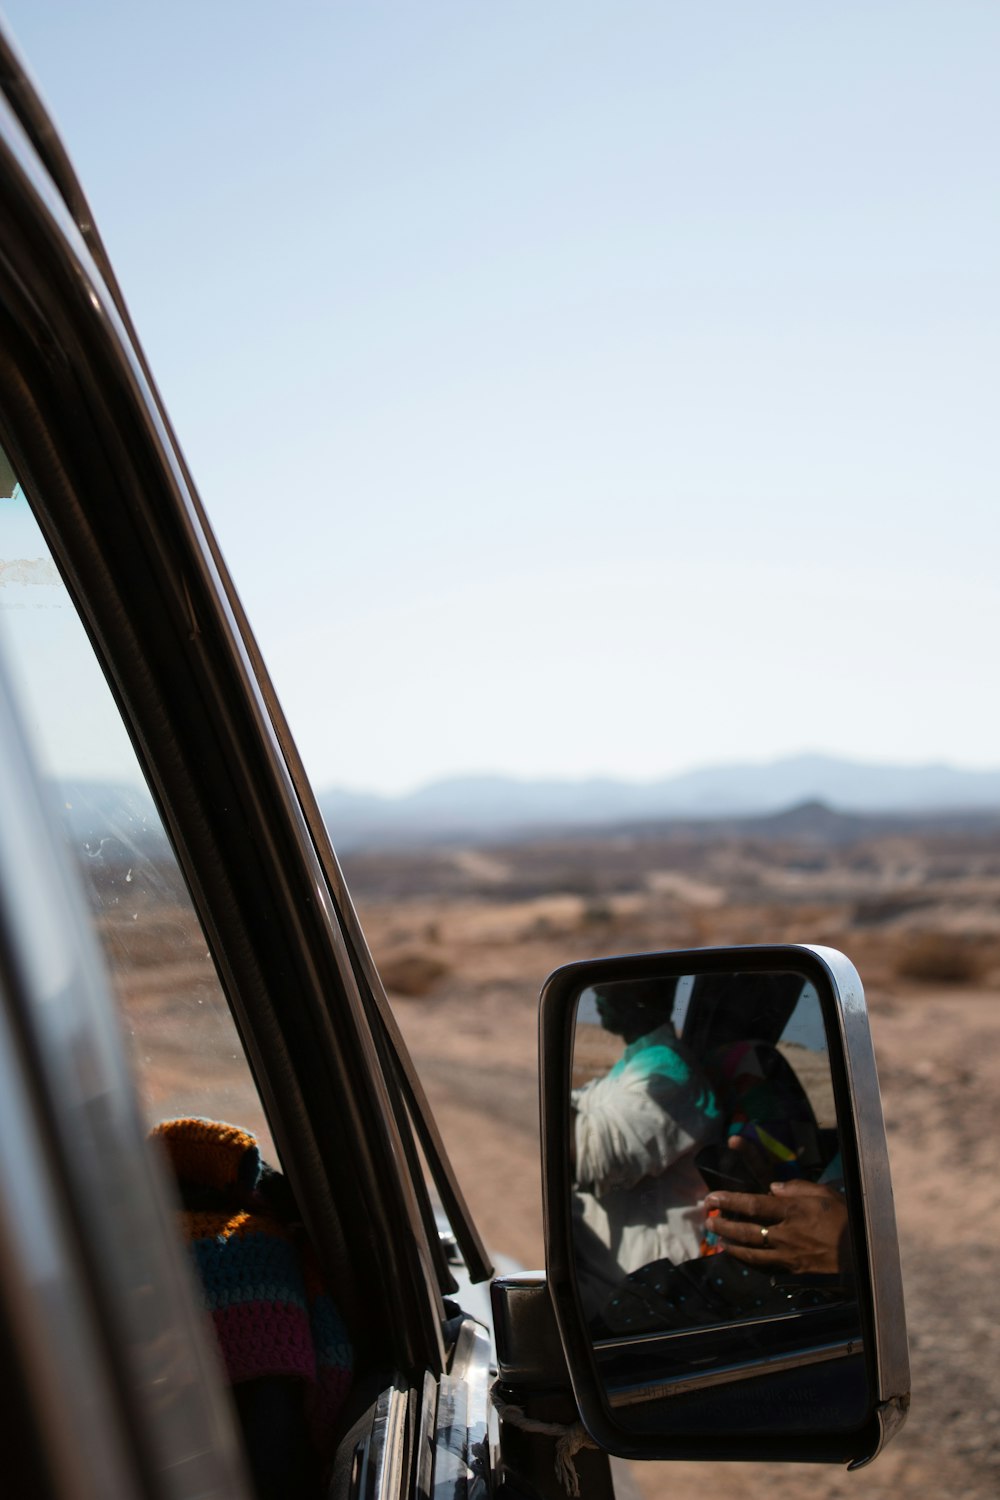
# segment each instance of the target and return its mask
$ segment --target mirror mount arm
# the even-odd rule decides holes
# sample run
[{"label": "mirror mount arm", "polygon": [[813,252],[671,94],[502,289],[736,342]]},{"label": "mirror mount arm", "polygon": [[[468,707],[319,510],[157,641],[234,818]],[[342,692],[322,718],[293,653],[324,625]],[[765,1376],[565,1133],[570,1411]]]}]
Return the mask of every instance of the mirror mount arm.
[{"label": "mirror mount arm", "polygon": [[525,1272],[495,1278],[491,1287],[498,1370],[494,1401],[503,1429],[504,1493],[522,1490],[542,1500],[567,1500],[567,1496],[584,1493],[588,1500],[614,1500],[614,1488],[608,1455],[588,1441],[586,1448],[572,1442],[568,1464],[559,1443],[580,1427],[580,1418],[544,1272]]}]

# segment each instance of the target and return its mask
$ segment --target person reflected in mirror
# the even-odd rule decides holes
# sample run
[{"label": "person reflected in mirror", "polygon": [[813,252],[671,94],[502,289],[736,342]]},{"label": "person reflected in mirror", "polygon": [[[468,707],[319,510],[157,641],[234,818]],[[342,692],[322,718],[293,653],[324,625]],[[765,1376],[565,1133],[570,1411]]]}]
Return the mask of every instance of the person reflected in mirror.
[{"label": "person reflected in mirror", "polygon": [[681,1042],[670,1019],[676,979],[595,985],[593,994],[602,1027],[626,1043],[622,1056],[607,1072],[573,1091],[571,1145],[574,1175],[574,1239],[579,1286],[587,1313],[594,1321],[610,1292],[628,1273],[652,1261],[682,1262],[699,1255],[703,1237],[705,1184],[692,1158],[700,1147],[718,1141],[723,1131],[722,1115],[714,1091],[689,1049]]}]

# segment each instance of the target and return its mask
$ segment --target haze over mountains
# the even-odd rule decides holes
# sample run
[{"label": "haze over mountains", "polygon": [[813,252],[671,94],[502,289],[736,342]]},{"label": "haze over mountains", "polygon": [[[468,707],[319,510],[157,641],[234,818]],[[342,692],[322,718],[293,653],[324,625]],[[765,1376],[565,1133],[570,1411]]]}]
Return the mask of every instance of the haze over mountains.
[{"label": "haze over mountains", "polygon": [[816,754],[804,754],[767,763],[719,766],[686,772],[651,783],[630,783],[602,777],[584,781],[543,780],[529,781],[499,776],[474,776],[436,781],[404,796],[392,797],[330,789],[319,794],[320,805],[336,845],[345,847],[468,837],[486,839],[576,827],[589,828],[646,821],[769,816],[812,801],[844,813],[917,815],[1000,809],[1000,770],[970,771],[943,765],[903,766],[865,763]]},{"label": "haze over mountains", "polygon": [[[500,776],[471,776],[441,780],[399,797],[331,789],[319,793],[318,801],[337,849],[406,847],[421,842],[505,840],[525,835],[693,820],[766,820],[774,823],[774,833],[796,831],[835,839],[849,818],[963,816],[981,812],[989,824],[1000,823],[1000,770],[968,771],[943,765],[911,766],[870,765],[819,755],[801,755],[766,764],[711,767],[640,785],[602,777],[584,781],[522,780]],[[110,858],[116,864],[155,854],[162,846],[160,826],[148,794],[142,789],[102,782],[75,782],[61,785],[56,805],[72,840],[88,858]]]}]

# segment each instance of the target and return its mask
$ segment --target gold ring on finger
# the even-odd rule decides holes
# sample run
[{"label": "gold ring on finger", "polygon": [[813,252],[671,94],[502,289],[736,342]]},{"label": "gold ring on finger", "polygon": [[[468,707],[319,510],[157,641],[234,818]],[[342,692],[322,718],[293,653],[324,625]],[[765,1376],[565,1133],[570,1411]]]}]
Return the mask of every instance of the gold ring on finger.
[{"label": "gold ring on finger", "polygon": [[762,1240],[766,1243],[769,1235],[769,1231],[767,1226],[760,1226],[760,1233]]}]

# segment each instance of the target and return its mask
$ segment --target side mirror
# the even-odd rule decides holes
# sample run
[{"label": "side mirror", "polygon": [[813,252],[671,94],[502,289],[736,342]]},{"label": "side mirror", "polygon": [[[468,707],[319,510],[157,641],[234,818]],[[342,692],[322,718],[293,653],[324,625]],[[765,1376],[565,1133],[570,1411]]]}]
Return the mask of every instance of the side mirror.
[{"label": "side mirror", "polygon": [[630,1458],[809,1460],[865,1464],[901,1426],[909,1403],[909,1369],[896,1230],[879,1088],[861,979],[846,957],[830,948],[762,946],[611,958],[568,965],[552,974],[541,993],[540,1033],[547,1272],[550,1291],[582,1421],[602,1449]]}]

